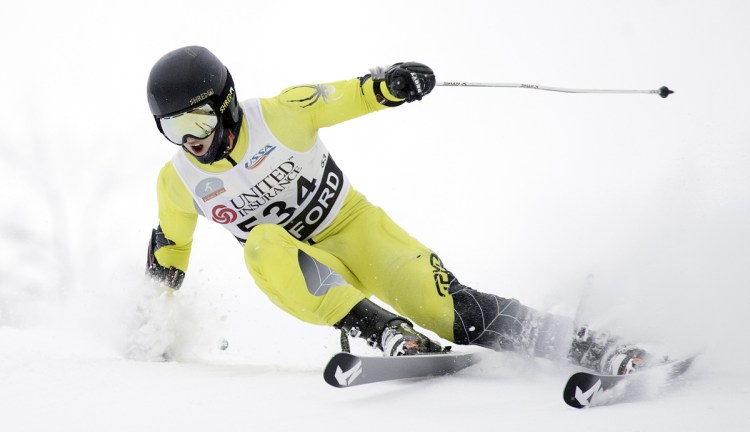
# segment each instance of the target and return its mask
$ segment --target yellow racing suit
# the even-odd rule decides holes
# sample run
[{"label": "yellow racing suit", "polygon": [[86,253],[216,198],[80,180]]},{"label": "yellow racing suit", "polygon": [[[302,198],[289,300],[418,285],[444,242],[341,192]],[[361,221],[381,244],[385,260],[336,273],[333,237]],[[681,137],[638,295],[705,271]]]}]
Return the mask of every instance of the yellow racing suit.
[{"label": "yellow racing suit", "polygon": [[233,148],[226,158],[209,165],[199,163],[192,155],[181,149],[161,170],[157,184],[160,230],[154,231],[148,257],[181,279],[188,266],[194,230],[199,215],[222,225],[243,244],[246,266],[258,287],[278,306],[302,321],[322,325],[337,325],[364,299],[373,295],[410,320],[452,342],[527,353],[557,359],[568,358],[581,365],[598,370],[609,367],[605,351],[625,360],[632,353],[616,347],[616,338],[599,344],[596,334],[566,318],[536,311],[515,300],[481,292],[461,284],[443,265],[438,256],[395,224],[381,208],[375,206],[353,188],[317,134],[319,129],[398,104],[382,82],[368,77],[336,82],[291,87],[272,98],[252,99],[242,102],[243,122]]},{"label": "yellow racing suit", "polygon": [[199,163],[193,156],[181,149],[160,171],[157,186],[160,227],[169,244],[159,247],[154,254],[160,265],[187,271],[193,236],[199,214],[223,225],[243,244],[246,265],[255,282],[275,304],[295,317],[312,324],[335,325],[361,300],[373,295],[422,327],[432,330],[445,339],[454,341],[454,301],[448,290],[448,274],[437,256],[393,222],[382,209],[373,205],[351,186],[320,140],[318,129],[386,108],[382,102],[397,101],[383,85],[378,96],[374,90],[371,78],[365,77],[331,83],[290,87],[275,97],[249,100],[242,103],[244,118],[236,144],[227,158],[208,165]]}]

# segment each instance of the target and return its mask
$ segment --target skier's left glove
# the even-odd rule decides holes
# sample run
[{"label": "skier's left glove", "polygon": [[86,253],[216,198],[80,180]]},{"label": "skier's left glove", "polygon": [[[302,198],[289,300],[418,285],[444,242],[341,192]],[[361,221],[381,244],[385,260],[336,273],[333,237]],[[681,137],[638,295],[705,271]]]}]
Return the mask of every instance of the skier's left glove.
[{"label": "skier's left glove", "polygon": [[436,79],[432,69],[423,64],[415,62],[405,62],[403,63],[397,63],[389,67],[385,73],[385,82],[391,94],[395,97],[410,102],[421,100],[423,96],[429,94],[434,88],[436,83]]}]

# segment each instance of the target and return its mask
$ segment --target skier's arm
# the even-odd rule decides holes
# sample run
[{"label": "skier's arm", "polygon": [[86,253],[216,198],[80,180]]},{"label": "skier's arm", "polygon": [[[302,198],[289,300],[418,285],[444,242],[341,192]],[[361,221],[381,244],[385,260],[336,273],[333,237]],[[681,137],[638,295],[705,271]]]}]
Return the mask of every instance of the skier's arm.
[{"label": "skier's arm", "polygon": [[434,88],[435,78],[431,69],[418,63],[397,63],[389,68],[373,71],[373,75],[342,81],[310,85],[300,85],[287,88],[274,98],[262,99],[262,105],[264,116],[271,130],[277,138],[287,146],[299,151],[305,151],[314,144],[318,129],[334,125],[360,116],[404,103],[419,100]]},{"label": "skier's arm", "polygon": [[178,176],[170,161],[160,172],[157,187],[157,195],[159,207],[159,226],[153,231],[149,243],[147,261],[147,272],[156,280],[164,283],[171,288],[178,289],[183,281],[188,265],[191,250],[193,234],[197,223],[197,214],[190,194]]}]

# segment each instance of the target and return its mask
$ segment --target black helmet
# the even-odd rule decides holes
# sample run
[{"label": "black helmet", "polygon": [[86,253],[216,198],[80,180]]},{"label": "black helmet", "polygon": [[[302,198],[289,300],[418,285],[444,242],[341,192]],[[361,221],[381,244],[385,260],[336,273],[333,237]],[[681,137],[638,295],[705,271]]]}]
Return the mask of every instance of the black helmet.
[{"label": "black helmet", "polygon": [[147,97],[151,112],[161,133],[175,144],[181,145],[187,136],[201,137],[186,131],[184,135],[180,134],[176,137],[163,129],[163,121],[207,105],[211,114],[216,116],[209,129],[202,129],[208,132],[215,131],[214,139],[208,152],[197,159],[203,163],[211,163],[224,158],[229,152],[229,148],[239,134],[242,118],[242,112],[237,99],[231,74],[221,61],[206,48],[198,46],[188,46],[171,51],[158,60],[151,70],[147,86]]}]

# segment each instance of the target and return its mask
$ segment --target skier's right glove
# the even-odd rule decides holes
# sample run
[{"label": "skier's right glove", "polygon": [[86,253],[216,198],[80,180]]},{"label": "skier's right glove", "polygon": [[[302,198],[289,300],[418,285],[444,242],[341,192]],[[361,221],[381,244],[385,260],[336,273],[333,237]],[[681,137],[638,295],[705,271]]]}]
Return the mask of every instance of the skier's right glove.
[{"label": "skier's right glove", "polygon": [[180,269],[173,267],[165,267],[159,264],[154,254],[160,247],[174,243],[167,239],[159,226],[157,229],[152,230],[152,233],[148,248],[146,274],[155,280],[166,285],[175,290],[179,289],[185,277],[185,273]]},{"label": "skier's right glove", "polygon": [[179,269],[172,267],[163,267],[155,260],[147,267],[147,274],[153,279],[168,286],[169,287],[175,290],[179,289],[185,277],[185,273]]},{"label": "skier's right glove", "polygon": [[385,74],[385,82],[391,94],[397,98],[410,102],[421,100],[423,96],[429,94],[435,86],[436,80],[433,70],[427,66],[423,64],[415,62],[405,62],[403,63],[397,63],[389,67]]}]

